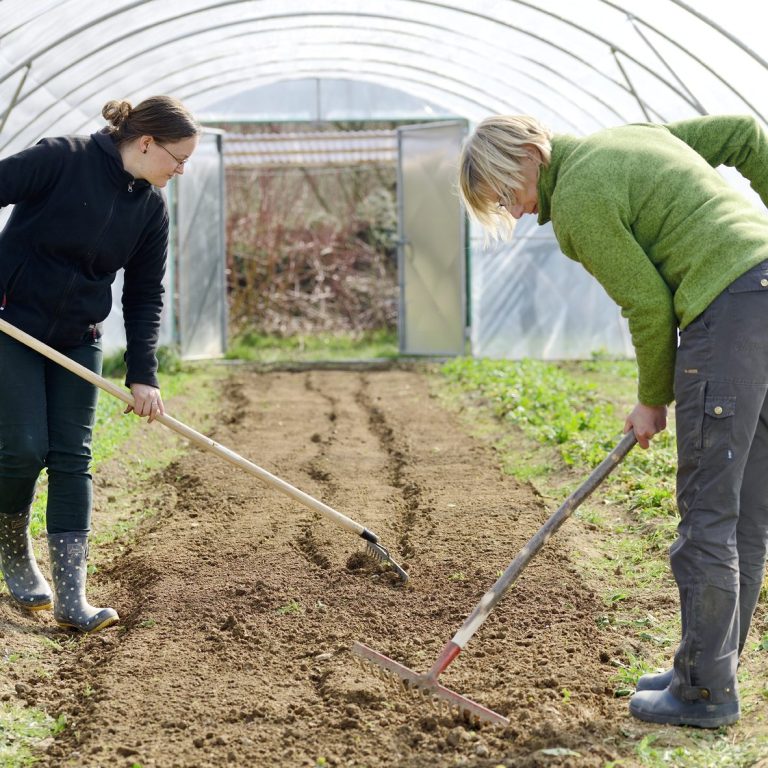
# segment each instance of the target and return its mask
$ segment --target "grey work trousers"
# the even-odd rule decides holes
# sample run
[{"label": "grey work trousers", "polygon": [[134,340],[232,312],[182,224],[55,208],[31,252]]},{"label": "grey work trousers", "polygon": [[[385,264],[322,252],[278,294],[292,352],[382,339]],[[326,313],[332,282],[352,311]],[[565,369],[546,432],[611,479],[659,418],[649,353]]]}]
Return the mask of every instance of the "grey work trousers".
[{"label": "grey work trousers", "polygon": [[671,567],[679,589],[683,636],[675,655],[671,693],[684,700],[708,699],[714,704],[737,698],[736,669],[763,582],[768,538],[768,286],[768,260],[736,280],[681,333],[675,372],[676,421],[678,452],[677,499],[681,518],[676,541],[670,549]]}]

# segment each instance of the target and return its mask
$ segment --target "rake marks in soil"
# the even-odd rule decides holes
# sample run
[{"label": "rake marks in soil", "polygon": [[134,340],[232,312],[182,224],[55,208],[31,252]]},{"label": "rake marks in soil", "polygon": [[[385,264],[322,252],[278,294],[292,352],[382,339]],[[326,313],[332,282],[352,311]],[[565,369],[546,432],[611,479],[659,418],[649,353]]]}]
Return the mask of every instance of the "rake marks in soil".
[{"label": "rake marks in soil", "polygon": [[526,766],[534,749],[568,747],[583,753],[579,766],[601,766],[614,755],[609,743],[623,723],[624,708],[603,692],[613,668],[600,660],[600,641],[594,619],[601,605],[568,568],[567,536],[554,543],[496,611],[445,676],[444,684],[513,718],[511,729],[471,728],[459,718],[441,715],[353,663],[350,645],[360,640],[418,671],[424,671],[509,560],[540,523],[542,511],[529,491],[502,477],[490,453],[479,446],[430,398],[426,378],[415,372],[345,373],[315,370],[309,374],[241,374],[224,391],[236,400],[224,410],[242,415],[217,427],[224,443],[374,531],[396,556],[410,559],[412,581],[404,588],[389,581],[386,572],[366,564],[360,539],[246,474],[198,451],[191,451],[156,481],[173,485],[156,517],[140,527],[132,544],[98,580],[129,622],[64,652],[56,683],[42,686],[49,712],[67,712],[70,724],[46,757],[51,768],[141,764],[145,768],[204,768],[234,765],[315,766],[322,756],[330,766],[425,768],[456,764]]}]

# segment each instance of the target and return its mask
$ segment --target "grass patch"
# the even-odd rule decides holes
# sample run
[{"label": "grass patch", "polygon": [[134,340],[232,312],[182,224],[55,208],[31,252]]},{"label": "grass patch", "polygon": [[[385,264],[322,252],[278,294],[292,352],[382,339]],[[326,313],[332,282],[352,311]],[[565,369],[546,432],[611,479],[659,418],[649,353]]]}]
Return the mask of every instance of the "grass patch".
[{"label": "grass patch", "polygon": [[31,708],[22,708],[7,704],[0,706],[0,768],[22,768],[36,764],[39,758],[33,753],[33,746],[49,736],[54,736],[62,731],[66,726],[66,720],[63,715],[56,719],[37,709]]},{"label": "grass patch", "polygon": [[251,331],[242,332],[231,341],[226,358],[266,363],[287,362],[386,359],[398,357],[398,346],[397,331],[383,329],[360,333],[330,333],[282,337]]}]

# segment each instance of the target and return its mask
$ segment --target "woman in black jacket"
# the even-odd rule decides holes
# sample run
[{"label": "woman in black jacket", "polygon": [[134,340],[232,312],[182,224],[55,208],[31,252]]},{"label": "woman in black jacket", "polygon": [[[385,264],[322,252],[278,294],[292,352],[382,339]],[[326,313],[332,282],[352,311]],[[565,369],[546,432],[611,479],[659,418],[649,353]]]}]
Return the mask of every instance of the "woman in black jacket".
[{"label": "woman in black jacket", "polygon": [[[0,238],[0,317],[98,373],[101,369],[100,324],[111,310],[111,287],[118,269],[124,269],[123,312],[127,343],[127,384],[135,400],[135,414],[153,419],[164,411],[155,370],[168,236],[168,211],[160,189],[183,168],[198,144],[199,126],[187,109],[171,96],[150,97],[133,108],[127,101],[109,101],[101,112],[109,125],[92,136],[49,138],[0,162],[0,206],[15,205]],[[54,618],[60,625],[91,633],[118,621],[115,609],[90,607],[84,596],[91,509],[91,441],[98,389],[11,338],[0,333],[0,563],[12,599],[29,610],[54,609]],[[36,565],[29,535],[30,510],[37,479],[44,466],[48,473],[47,529],[54,594]]]}]

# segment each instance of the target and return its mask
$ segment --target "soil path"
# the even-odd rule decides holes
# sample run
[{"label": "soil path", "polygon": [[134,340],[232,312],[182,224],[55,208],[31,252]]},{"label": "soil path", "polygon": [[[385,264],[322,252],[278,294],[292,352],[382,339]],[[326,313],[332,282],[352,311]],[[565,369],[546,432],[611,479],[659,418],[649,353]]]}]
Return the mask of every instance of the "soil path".
[{"label": "soil path", "polygon": [[595,620],[604,609],[569,562],[569,525],[548,544],[443,679],[444,684],[512,718],[510,728],[474,727],[392,687],[352,661],[351,642],[360,640],[419,671],[426,670],[489,585],[550,513],[530,490],[501,475],[492,451],[470,437],[430,394],[427,376],[411,371],[359,372],[312,371],[299,373],[237,374],[224,389],[224,419],[212,437],[370,528],[410,571],[412,581],[404,588],[387,571],[363,557],[360,539],[207,453],[191,451],[154,481],[163,485],[159,513],[143,524],[129,549],[93,579],[94,596],[120,608],[122,627],[83,640],[61,656],[56,685],[36,686],[35,702],[52,713],[67,712],[69,727],[51,746],[43,762],[48,766],[174,768],[221,766],[509,766],[601,766],[615,757],[620,731],[629,724],[625,702],[612,698],[610,657]]}]

